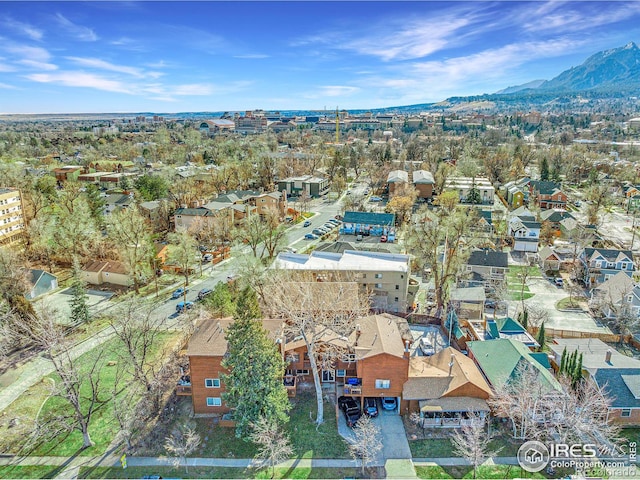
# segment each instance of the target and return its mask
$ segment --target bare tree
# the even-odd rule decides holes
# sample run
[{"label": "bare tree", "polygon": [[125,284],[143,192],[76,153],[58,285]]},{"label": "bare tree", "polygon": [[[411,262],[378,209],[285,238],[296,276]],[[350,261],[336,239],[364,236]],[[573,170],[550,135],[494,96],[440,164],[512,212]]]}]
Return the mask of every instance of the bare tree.
[{"label": "bare tree", "polygon": [[473,477],[475,480],[477,473],[477,468],[489,458],[496,456],[501,449],[490,449],[490,443],[495,434],[487,432],[487,419],[475,413],[470,415],[468,421],[458,429],[454,429],[451,439],[454,447],[453,450],[456,454],[468,461],[473,467]]},{"label": "bare tree", "polygon": [[426,267],[430,268],[435,287],[436,302],[440,311],[448,301],[450,287],[458,278],[473,246],[473,239],[468,237],[468,233],[474,222],[474,217],[463,210],[448,210],[441,207],[435,215],[427,208],[420,209],[417,222],[408,228],[406,242],[408,251],[414,255],[422,268]]},{"label": "bare tree", "polygon": [[[159,412],[161,398],[164,392],[158,383],[158,379],[163,366],[162,361],[156,361],[152,355],[154,348],[160,342],[159,335],[166,330],[165,318],[157,313],[158,304],[151,302],[144,302],[129,300],[119,305],[110,322],[111,328],[124,347],[123,354],[121,360],[133,380],[139,384],[149,397],[151,405],[151,414]],[[167,351],[159,358],[166,358]]]},{"label": "bare tree", "polygon": [[175,263],[179,268],[182,274],[185,278],[185,286],[189,286],[189,276],[194,264],[196,260],[196,255],[198,254],[195,241],[186,229],[182,229],[168,235],[169,244],[169,249],[168,260]]},{"label": "bare tree", "polygon": [[370,417],[365,415],[360,418],[353,429],[354,436],[354,440],[349,446],[350,453],[355,460],[360,459],[363,477],[365,474],[365,468],[375,460],[383,447],[380,428]]},{"label": "bare tree", "polygon": [[93,445],[89,432],[89,428],[93,414],[98,407],[106,402],[106,398],[100,397],[104,390],[100,383],[100,372],[104,364],[104,350],[99,347],[90,354],[82,357],[82,361],[73,355],[70,342],[66,338],[60,326],[54,322],[55,312],[42,310],[38,318],[34,317],[29,324],[20,324],[21,333],[46,351],[60,380],[55,389],[54,394],[66,401],[71,408],[71,413],[57,419],[72,428],[81,432],[83,439],[83,448],[87,448]]},{"label": "bare tree", "polygon": [[275,465],[288,459],[292,456],[293,452],[289,437],[275,421],[269,421],[266,417],[261,417],[259,421],[253,425],[253,430],[249,437],[252,442],[258,446],[258,450],[254,458],[272,469],[271,478],[275,476]]},{"label": "bare tree", "polygon": [[250,247],[253,253],[254,257],[258,257],[258,246],[264,241],[268,228],[266,223],[256,214],[253,214],[243,219],[242,223],[238,229],[237,236]]},{"label": "bare tree", "polygon": [[316,424],[320,424],[324,422],[323,409],[323,396],[319,370],[325,368],[330,368],[343,350],[341,338],[347,337],[354,331],[356,319],[369,313],[369,300],[360,292],[357,283],[338,281],[317,282],[303,275],[285,275],[284,276],[272,278],[271,282],[265,286],[266,311],[285,320],[285,333],[294,337],[302,337],[306,347],[315,384],[317,407]]},{"label": "bare tree", "polygon": [[549,317],[549,311],[543,307],[539,305],[535,304],[528,304],[526,308],[528,313],[528,328],[538,328],[543,323],[548,321]]},{"label": "bare tree", "polygon": [[187,456],[191,454],[201,443],[201,436],[192,428],[187,426],[173,432],[172,434],[165,438],[164,447],[168,454],[174,456],[174,467],[179,467],[180,463],[184,463],[186,473],[188,473],[188,467]]},{"label": "bare tree", "polygon": [[263,220],[266,228],[265,229],[263,240],[263,255],[266,250],[268,258],[273,258],[279,248],[283,247],[286,241],[287,230],[285,226],[280,223],[278,212],[274,210],[266,213]]},{"label": "bare tree", "polygon": [[109,238],[115,245],[120,257],[126,266],[133,279],[135,292],[139,293],[140,285],[145,283],[150,276],[152,260],[154,255],[150,229],[144,218],[136,208],[128,208],[109,215],[106,226]]}]

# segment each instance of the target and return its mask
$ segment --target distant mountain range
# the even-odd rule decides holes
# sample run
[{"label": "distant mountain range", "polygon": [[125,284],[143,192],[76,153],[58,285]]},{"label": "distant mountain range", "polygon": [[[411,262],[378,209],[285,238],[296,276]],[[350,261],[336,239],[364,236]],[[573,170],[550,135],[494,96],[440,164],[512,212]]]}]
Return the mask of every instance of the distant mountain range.
[{"label": "distant mountain range", "polygon": [[607,87],[608,89],[620,87],[625,88],[640,85],[640,49],[633,41],[624,46],[599,52],[591,56],[579,66],[570,68],[549,81],[537,80],[518,86],[510,87],[495,93],[498,94],[510,94],[525,90],[530,93],[554,90],[559,91],[576,91]]}]

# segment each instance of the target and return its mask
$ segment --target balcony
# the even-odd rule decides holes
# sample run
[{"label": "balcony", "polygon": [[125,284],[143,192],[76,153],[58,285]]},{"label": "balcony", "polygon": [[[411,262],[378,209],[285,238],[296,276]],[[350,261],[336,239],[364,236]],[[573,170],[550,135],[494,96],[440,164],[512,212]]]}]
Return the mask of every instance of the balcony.
[{"label": "balcony", "polygon": [[296,377],[293,375],[287,375],[283,378],[283,382],[285,387],[287,391],[288,397],[295,397],[296,395]]},{"label": "balcony", "polygon": [[190,385],[177,385],[176,390],[176,395],[179,396],[191,396],[192,394],[192,386]]},{"label": "balcony", "polygon": [[177,383],[176,390],[176,395],[181,396],[192,396],[192,386],[189,372],[188,368],[185,370],[181,368],[182,374],[180,378]]},{"label": "balcony", "polygon": [[345,378],[344,391],[344,395],[362,395],[362,379],[354,377]]}]

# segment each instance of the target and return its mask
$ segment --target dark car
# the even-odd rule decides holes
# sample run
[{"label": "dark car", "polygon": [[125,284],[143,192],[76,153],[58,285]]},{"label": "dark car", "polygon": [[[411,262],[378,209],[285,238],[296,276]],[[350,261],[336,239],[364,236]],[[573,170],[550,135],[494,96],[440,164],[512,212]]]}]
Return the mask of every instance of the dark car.
[{"label": "dark car", "polygon": [[375,417],[379,414],[378,409],[377,401],[375,398],[371,397],[366,397],[364,400],[364,409],[363,409],[365,414],[371,417]]},{"label": "dark car", "polygon": [[354,398],[342,396],[338,398],[338,404],[344,414],[347,425],[352,428],[361,417],[361,411],[358,402]]},{"label": "dark car", "polygon": [[202,300],[205,297],[211,293],[212,293],[212,289],[208,288],[206,288],[199,291],[197,296],[198,300]]},{"label": "dark car", "polygon": [[311,221],[307,220],[306,220],[303,225],[305,227],[307,227],[311,225]]},{"label": "dark car", "polygon": [[188,310],[192,308],[193,306],[193,302],[189,301],[185,302],[179,302],[176,306],[176,311],[177,313],[181,313],[186,309]]}]

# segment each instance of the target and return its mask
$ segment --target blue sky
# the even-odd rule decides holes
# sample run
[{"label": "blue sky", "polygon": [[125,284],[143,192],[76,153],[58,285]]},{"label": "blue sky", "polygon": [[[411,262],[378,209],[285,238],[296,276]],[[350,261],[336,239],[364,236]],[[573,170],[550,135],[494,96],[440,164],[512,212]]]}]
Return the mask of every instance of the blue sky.
[{"label": "blue sky", "polygon": [[0,113],[127,112],[172,112],[271,109],[375,108],[439,101],[451,96],[488,93],[539,78],[550,79],[567,68],[580,64],[593,52],[640,41],[640,2],[551,1],[391,2],[378,1],[334,2],[163,2],[0,2]]}]

